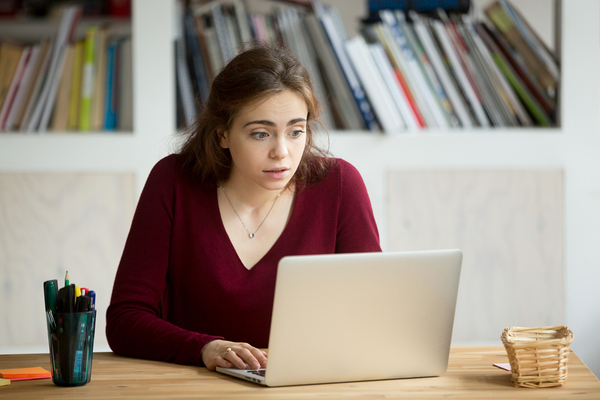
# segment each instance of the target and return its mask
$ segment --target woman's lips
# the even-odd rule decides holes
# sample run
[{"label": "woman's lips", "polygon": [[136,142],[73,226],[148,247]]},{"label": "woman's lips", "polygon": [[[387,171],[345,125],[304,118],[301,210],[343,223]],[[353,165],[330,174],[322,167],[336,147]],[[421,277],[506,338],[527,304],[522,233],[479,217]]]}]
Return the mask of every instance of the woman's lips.
[{"label": "woman's lips", "polygon": [[265,170],[264,173],[268,176],[273,179],[281,179],[286,177],[289,170],[286,168],[276,168],[269,170]]}]

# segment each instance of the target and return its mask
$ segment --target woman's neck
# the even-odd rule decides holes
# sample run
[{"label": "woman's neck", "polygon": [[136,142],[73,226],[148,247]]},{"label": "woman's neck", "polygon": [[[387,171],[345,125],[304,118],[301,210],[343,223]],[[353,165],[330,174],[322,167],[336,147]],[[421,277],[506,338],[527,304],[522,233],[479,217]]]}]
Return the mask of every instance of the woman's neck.
[{"label": "woman's neck", "polygon": [[239,207],[248,210],[255,210],[266,206],[270,206],[275,199],[280,195],[284,195],[293,192],[294,183],[290,182],[285,188],[270,190],[256,184],[252,183],[236,181],[235,179],[228,179],[227,181],[219,183],[225,190],[229,199]]}]

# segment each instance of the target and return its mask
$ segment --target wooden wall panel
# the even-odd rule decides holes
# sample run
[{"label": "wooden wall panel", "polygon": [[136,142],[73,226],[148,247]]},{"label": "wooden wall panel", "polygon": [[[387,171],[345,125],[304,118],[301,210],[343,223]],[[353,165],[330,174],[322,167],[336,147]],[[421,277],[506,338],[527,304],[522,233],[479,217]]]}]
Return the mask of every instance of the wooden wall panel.
[{"label": "wooden wall panel", "polygon": [[389,250],[396,251],[453,248],[463,249],[464,256],[453,341],[498,341],[503,328],[510,326],[535,326],[564,324],[563,244],[563,173],[559,170],[509,170],[505,171],[394,171],[389,173],[388,211],[389,219]]},{"label": "wooden wall panel", "polygon": [[44,315],[43,281],[58,278],[61,287],[67,269],[72,283],[94,289],[97,293],[97,307],[96,344],[105,344],[105,312],[109,302],[115,273],[130,225],[135,204],[134,177],[129,174],[0,174],[0,305],[0,347],[47,345],[46,331]]}]

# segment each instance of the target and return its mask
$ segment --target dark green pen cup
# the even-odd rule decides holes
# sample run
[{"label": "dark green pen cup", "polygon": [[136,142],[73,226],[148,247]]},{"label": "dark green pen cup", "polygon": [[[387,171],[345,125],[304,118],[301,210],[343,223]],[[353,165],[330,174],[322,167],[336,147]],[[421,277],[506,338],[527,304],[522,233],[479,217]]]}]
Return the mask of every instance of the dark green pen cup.
[{"label": "dark green pen cup", "polygon": [[46,312],[50,354],[52,369],[52,378],[55,385],[62,386],[83,386],[91,380],[96,311],[73,313],[53,313],[49,311]]}]

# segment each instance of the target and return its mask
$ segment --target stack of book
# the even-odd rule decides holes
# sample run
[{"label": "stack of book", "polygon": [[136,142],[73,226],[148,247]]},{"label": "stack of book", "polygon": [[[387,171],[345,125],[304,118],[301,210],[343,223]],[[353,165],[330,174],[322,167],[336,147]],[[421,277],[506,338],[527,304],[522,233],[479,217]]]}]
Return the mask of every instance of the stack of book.
[{"label": "stack of book", "polygon": [[[292,0],[265,3],[259,0],[216,0],[211,2],[192,2],[181,7],[176,45],[178,127],[189,125],[207,97],[212,78],[226,63],[243,49],[243,44],[251,39],[284,45],[290,48],[310,73],[317,93],[324,107],[322,119],[328,127],[341,130],[380,130],[391,133],[424,129],[442,129],[483,127],[554,126],[556,122],[557,93],[560,75],[556,57],[544,44],[514,7],[506,0],[497,0],[486,7],[484,17],[476,21],[469,13],[470,0],[447,2],[418,2],[369,0],[370,17],[363,21],[361,35],[349,39],[337,9],[325,5],[319,0],[306,1]],[[430,8],[438,3],[459,4],[456,9]],[[419,12],[406,7],[420,5]]]},{"label": "stack of book", "polygon": [[47,38],[35,43],[26,43],[4,38],[0,43],[0,132],[14,132],[121,131],[132,131],[132,50],[130,37],[112,37],[106,25],[88,26],[83,37],[75,38],[73,33],[81,15],[81,8],[77,6],[67,6],[62,9],[58,32],[51,38]]}]

